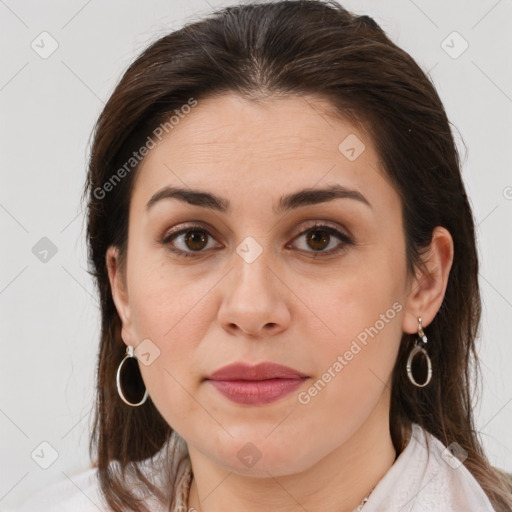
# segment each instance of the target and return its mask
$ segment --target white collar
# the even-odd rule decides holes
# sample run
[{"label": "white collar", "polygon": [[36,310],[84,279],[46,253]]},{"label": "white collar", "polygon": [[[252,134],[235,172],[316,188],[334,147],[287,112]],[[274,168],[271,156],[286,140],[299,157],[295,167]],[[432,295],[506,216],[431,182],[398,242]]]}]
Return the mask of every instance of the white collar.
[{"label": "white collar", "polygon": [[[441,441],[414,422],[409,443],[374,489],[364,507],[362,512],[447,512],[495,512],[490,501],[477,481],[468,470]],[[459,446],[455,453],[461,450]]]}]

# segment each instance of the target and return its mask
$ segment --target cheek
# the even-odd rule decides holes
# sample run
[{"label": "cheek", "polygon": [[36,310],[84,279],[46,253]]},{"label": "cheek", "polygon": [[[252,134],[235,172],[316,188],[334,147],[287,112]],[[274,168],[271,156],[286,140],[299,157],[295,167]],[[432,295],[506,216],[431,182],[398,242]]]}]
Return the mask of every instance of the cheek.
[{"label": "cheek", "polygon": [[140,364],[141,372],[148,392],[154,404],[169,424],[179,430],[180,418],[198,415],[204,412],[196,401],[190,398],[196,394],[198,385],[202,377],[198,346],[212,320],[211,301],[208,300],[208,292],[212,287],[212,283],[181,283],[178,277],[174,278],[165,275],[158,266],[145,265],[144,271],[133,272],[130,291],[130,307],[134,337],[138,343],[145,342],[156,355],[150,365]]},{"label": "cheek", "polygon": [[160,295],[157,301],[141,301],[136,309],[136,329],[140,334],[138,339],[150,339],[152,348],[158,355],[149,366],[141,365],[141,373],[147,390],[155,406],[168,423],[180,433],[184,418],[198,417],[204,412],[197,401],[190,398],[196,395],[201,377],[197,361],[198,351],[196,340],[200,340],[202,336],[198,333],[201,326],[188,319],[186,309],[182,303],[171,301],[167,302],[166,297]]},{"label": "cheek", "polygon": [[[351,430],[362,423],[376,406],[387,389],[396,359],[401,337],[401,320],[403,308],[391,280],[382,279],[377,283],[374,275],[362,275],[350,281],[340,282],[331,296],[324,298],[325,323],[331,327],[332,332],[325,330],[326,334],[317,340],[316,347],[322,349],[315,352],[316,366],[318,373],[301,398],[305,414],[308,409],[315,412],[312,416],[322,415],[327,425],[336,425],[341,438],[349,435]],[[324,435],[330,435],[328,429]]]},{"label": "cheek", "polygon": [[161,356],[172,368],[173,372],[182,373],[194,366],[194,354],[208,324],[207,300],[200,301],[204,293],[201,293],[202,287],[193,291],[194,286],[190,285],[186,294],[172,286],[163,286],[155,285],[155,281],[150,280],[143,290],[135,291],[131,307],[133,328],[138,342],[148,338],[157,346]]},{"label": "cheek", "polygon": [[329,287],[329,292],[318,296],[322,302],[317,310],[322,312],[321,316],[329,330],[325,329],[322,345],[325,349],[322,355],[322,362],[325,369],[331,367],[338,357],[342,356],[344,368],[339,374],[343,373],[349,386],[364,387],[369,380],[386,382],[391,372],[397,355],[402,333],[402,319],[404,307],[403,283],[401,277],[405,280],[405,263],[401,261],[397,254],[393,255],[392,251],[367,251],[372,256],[365,261],[364,258],[348,272]]},{"label": "cheek", "polygon": [[[190,329],[194,329],[195,324],[190,321],[190,314],[197,306],[201,307],[201,298],[204,294],[204,286],[195,284],[186,278],[186,273],[175,269],[171,272],[170,266],[160,251],[147,252],[149,254],[133,254],[129,285],[130,306],[133,326],[138,337],[150,338],[160,345],[162,350],[168,345],[173,345],[172,340],[176,338],[177,333],[185,324]],[[189,330],[188,338],[192,336]]]}]

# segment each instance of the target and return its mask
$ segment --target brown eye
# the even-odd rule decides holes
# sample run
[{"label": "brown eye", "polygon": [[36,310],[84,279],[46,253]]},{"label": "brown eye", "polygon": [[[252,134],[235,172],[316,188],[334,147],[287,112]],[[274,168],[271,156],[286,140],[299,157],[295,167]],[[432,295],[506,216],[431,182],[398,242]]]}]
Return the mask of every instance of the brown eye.
[{"label": "brown eye", "polygon": [[[297,236],[296,240],[304,239],[305,241],[299,249],[313,254],[318,253],[319,256],[326,255],[330,255],[338,252],[342,250],[347,246],[353,244],[352,239],[343,233],[333,227],[326,225],[314,225]],[[337,239],[339,243],[335,243]]]},{"label": "brown eye", "polygon": [[168,247],[173,252],[183,257],[191,256],[200,255],[208,249],[212,247],[208,245],[213,238],[207,230],[203,229],[199,226],[193,226],[171,234],[162,240],[162,243]]}]

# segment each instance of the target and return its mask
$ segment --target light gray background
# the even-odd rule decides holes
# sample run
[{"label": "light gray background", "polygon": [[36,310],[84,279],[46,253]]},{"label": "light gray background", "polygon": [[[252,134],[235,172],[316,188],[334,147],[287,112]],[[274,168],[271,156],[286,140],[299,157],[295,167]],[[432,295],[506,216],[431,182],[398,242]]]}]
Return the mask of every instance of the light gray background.
[{"label": "light gray background", "polygon": [[[0,221],[1,225],[0,296],[1,331],[0,364],[0,508],[6,510],[34,491],[54,481],[69,478],[89,465],[87,451],[94,386],[94,373],[99,332],[99,310],[91,278],[87,275],[83,217],[79,201],[85,174],[89,136],[94,122],[125,68],[144,47],[159,36],[230,2],[198,0],[148,1],[26,1],[0,0],[0,38],[3,47],[0,78],[1,124],[1,156]],[[475,409],[476,423],[492,463],[512,472],[512,386],[511,369],[512,353],[510,319],[512,312],[512,171],[512,68],[510,58],[512,43],[512,1],[452,1],[400,0],[386,1],[342,1],[349,10],[374,17],[396,43],[410,53],[432,77],[451,120],[464,163],[463,172],[478,226],[484,313],[479,351],[483,370],[483,392],[481,405]],[[450,57],[441,44],[454,30],[468,42],[469,48],[457,58]],[[46,30],[58,42],[58,49],[45,60],[32,49],[31,43],[42,45],[40,34]],[[55,255],[42,263],[31,250],[42,237],[48,237],[58,249]],[[59,458],[46,470],[34,461],[42,462],[52,451],[39,445],[45,441],[55,449]],[[459,50],[461,42],[450,37],[447,44]],[[45,457],[30,457],[34,450]]]}]

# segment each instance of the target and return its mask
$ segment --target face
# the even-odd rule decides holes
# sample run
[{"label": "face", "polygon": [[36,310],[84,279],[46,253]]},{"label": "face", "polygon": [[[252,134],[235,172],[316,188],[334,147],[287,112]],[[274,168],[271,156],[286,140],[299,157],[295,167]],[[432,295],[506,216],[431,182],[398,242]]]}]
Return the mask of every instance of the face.
[{"label": "face", "polygon": [[[371,139],[348,122],[326,116],[320,99],[291,97],[256,105],[231,93],[200,101],[146,157],[139,168],[130,205],[127,263],[124,288],[117,282],[115,301],[123,323],[122,336],[126,345],[145,346],[147,364],[138,363],[150,398],[167,422],[186,440],[190,450],[231,471],[256,475],[287,474],[306,469],[347,442],[370,420],[388,422],[390,378],[401,338],[408,285],[400,197],[384,175]],[[262,403],[237,403],[206,378],[228,363],[243,362],[253,365],[265,361],[285,365],[307,376],[281,387],[289,392]],[[186,190],[190,202],[168,194],[156,194],[167,186]],[[331,190],[329,194],[298,194],[293,201],[285,199],[304,189]],[[250,468],[243,458],[244,450],[261,459]],[[214,195],[220,202],[203,197],[192,199],[191,190]],[[235,389],[244,395],[244,385]]]}]

